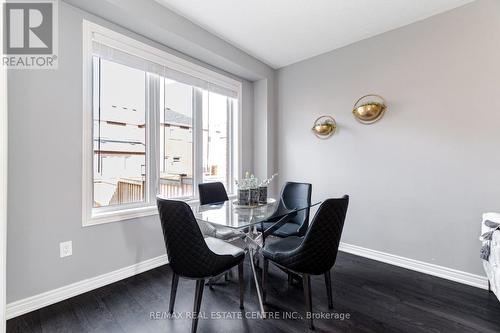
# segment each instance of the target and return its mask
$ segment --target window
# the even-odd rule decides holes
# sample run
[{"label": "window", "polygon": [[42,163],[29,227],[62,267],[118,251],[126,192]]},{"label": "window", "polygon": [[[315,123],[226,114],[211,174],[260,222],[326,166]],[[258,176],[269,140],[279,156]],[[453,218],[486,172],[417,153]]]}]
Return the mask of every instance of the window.
[{"label": "window", "polygon": [[230,150],[230,117],[237,101],[226,96],[205,91],[203,97],[203,182],[209,182],[218,181],[223,183],[226,188],[230,185]]},{"label": "window", "polygon": [[94,95],[93,106],[93,155],[93,208],[138,202],[144,202],[145,198],[146,164],[146,110],[145,106],[146,80],[146,73],[142,71],[93,56],[93,70],[95,74],[93,80]]},{"label": "window", "polygon": [[234,179],[238,176],[239,110],[240,82],[209,70],[89,22],[84,22],[84,42],[83,199],[83,225],[89,225],[120,220],[157,213],[156,206],[156,195],[172,198],[193,199],[197,196],[197,184],[202,182],[221,181],[232,194]]},{"label": "window", "polygon": [[161,78],[160,137],[160,183],[159,192],[162,196],[169,197],[193,197],[193,140],[194,136],[193,127],[194,104],[193,101],[195,88],[189,85],[180,83],[163,77]]}]

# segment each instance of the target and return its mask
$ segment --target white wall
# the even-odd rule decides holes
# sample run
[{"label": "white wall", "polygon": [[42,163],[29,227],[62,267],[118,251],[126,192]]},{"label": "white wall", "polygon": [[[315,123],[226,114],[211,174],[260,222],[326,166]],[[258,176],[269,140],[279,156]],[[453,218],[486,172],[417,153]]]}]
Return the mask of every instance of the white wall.
[{"label": "white wall", "polygon": [[[278,74],[279,100],[279,163],[282,180],[310,181],[313,185],[313,196],[317,199],[350,194],[351,200],[343,238],[344,242],[476,274],[482,274],[478,237],[482,212],[500,210],[500,64],[500,0],[481,0],[469,5],[302,62],[281,69]],[[351,113],[354,101],[365,93],[378,93],[385,97],[389,105],[388,112],[380,122],[367,126],[356,122]],[[338,120],[339,131],[330,140],[319,140],[310,132],[314,118],[324,114],[332,115]]]},{"label": "white wall", "polygon": [[[5,331],[5,314],[6,292],[6,243],[7,239],[6,234],[7,228],[7,171],[8,137],[7,135],[8,131],[7,96],[6,69],[0,65],[0,333]],[[4,0],[0,1],[0,36],[3,36],[3,8]],[[3,55],[3,43],[0,43],[0,55]]]},{"label": "white wall", "polygon": [[[87,19],[183,57],[188,57],[65,3],[61,2],[59,8],[59,68],[55,70],[12,70],[8,72],[9,95],[9,161],[8,216],[9,220],[7,274],[7,301],[11,302],[51,290],[165,254],[165,249],[157,216],[82,228],[81,205],[82,126],[81,122],[82,102],[82,19]],[[252,143],[253,83],[240,79],[243,84],[242,110],[243,134],[243,168],[252,168]],[[73,256],[59,259],[59,242],[73,240]],[[149,25],[154,32],[156,24],[155,15],[151,15]],[[128,17],[121,25],[134,24],[134,18]],[[241,66],[246,66],[252,61],[244,56]],[[207,64],[193,60],[211,69],[223,72]],[[233,62],[238,59],[233,53]],[[207,37],[200,33],[200,38]]]}]

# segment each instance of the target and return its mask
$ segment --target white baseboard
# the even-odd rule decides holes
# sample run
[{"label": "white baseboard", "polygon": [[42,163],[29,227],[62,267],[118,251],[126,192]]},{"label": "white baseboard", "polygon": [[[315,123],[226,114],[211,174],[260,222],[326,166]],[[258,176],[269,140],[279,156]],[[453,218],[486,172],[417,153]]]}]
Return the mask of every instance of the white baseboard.
[{"label": "white baseboard", "polygon": [[148,260],[98,276],[84,280],[65,286],[23,299],[7,304],[6,313],[7,320],[55,303],[118,281],[141,273],[168,263],[166,254]]},{"label": "white baseboard", "polygon": [[[17,301],[7,304],[6,314],[7,320],[55,303],[118,281],[141,273],[168,263],[166,254],[133,265],[65,286]],[[431,275],[483,289],[487,289],[487,277],[473,274],[420,261],[344,243],[340,243],[339,250],[345,252],[401,267]]]},{"label": "white baseboard", "polygon": [[486,277],[457,270],[408,258],[403,257],[365,248],[359,246],[343,243],[341,242],[339,249],[341,251],[397,266],[423,273],[435,276],[453,281],[483,289],[488,289],[488,281]]}]

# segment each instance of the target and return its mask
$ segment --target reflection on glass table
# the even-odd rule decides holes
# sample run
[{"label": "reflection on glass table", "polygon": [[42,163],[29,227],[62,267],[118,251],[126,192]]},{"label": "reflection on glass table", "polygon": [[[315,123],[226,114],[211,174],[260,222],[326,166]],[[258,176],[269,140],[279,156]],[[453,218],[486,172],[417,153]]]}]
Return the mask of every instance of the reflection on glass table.
[{"label": "reflection on glass table", "polygon": [[[299,212],[320,204],[322,202],[316,202],[310,205],[306,204],[298,207],[288,207],[281,201],[270,198],[266,204],[256,207],[244,207],[238,206],[236,202],[230,200],[222,203],[203,205],[195,204],[191,205],[192,210],[194,215],[197,220],[217,226],[221,226],[228,227],[240,232],[245,241],[246,249],[248,252],[260,307],[263,317],[266,315],[263,306],[261,289],[255,269],[254,257],[265,244],[266,237],[278,229],[284,224],[293,216]],[[275,222],[268,228],[264,230],[264,222],[271,220]],[[265,232],[258,232],[256,228],[259,224]]]}]

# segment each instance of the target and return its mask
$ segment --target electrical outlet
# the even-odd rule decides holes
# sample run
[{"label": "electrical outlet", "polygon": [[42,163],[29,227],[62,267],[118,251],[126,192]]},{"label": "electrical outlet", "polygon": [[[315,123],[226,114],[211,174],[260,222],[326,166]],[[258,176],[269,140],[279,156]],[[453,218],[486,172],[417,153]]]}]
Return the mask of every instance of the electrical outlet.
[{"label": "electrical outlet", "polygon": [[60,245],[60,256],[61,258],[69,256],[73,255],[72,254],[72,241],[67,241],[65,242],[61,242]]}]

